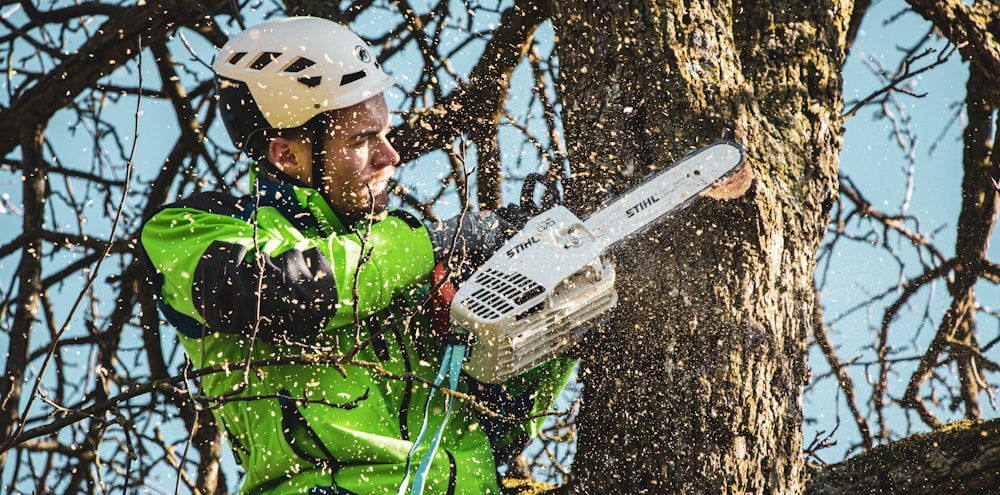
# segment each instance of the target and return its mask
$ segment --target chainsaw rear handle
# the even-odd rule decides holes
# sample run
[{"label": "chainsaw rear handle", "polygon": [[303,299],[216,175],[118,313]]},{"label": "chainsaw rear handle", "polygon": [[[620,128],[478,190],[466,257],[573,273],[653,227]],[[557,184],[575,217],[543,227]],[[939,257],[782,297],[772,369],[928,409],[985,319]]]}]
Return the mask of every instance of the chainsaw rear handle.
[{"label": "chainsaw rear handle", "polygon": [[[530,219],[545,211],[549,210],[562,203],[561,195],[557,185],[558,179],[551,176],[535,173],[529,173],[525,178],[522,186],[519,203],[511,203],[496,210],[495,213],[508,222],[512,230],[518,231],[525,226]],[[534,196],[538,185],[544,187],[540,204],[535,203]]]},{"label": "chainsaw rear handle", "polygon": [[[557,180],[551,176],[537,173],[529,173],[525,178],[522,187],[520,198],[521,209],[533,216],[538,213],[548,210],[562,203],[562,199],[557,184]],[[544,189],[540,204],[536,204],[534,200],[535,189],[540,183]]]}]

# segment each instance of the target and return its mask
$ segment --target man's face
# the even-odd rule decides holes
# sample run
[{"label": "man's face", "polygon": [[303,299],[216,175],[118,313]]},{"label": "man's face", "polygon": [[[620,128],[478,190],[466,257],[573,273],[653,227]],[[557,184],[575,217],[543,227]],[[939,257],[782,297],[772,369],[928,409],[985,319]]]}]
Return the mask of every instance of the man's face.
[{"label": "man's face", "polygon": [[378,95],[356,105],[335,111],[326,136],[323,155],[323,174],[321,187],[313,186],[321,192],[333,210],[345,220],[353,222],[369,214],[381,214],[387,207],[389,182],[395,171],[395,165],[399,162],[400,156],[387,139],[387,134],[392,127],[384,96]]}]

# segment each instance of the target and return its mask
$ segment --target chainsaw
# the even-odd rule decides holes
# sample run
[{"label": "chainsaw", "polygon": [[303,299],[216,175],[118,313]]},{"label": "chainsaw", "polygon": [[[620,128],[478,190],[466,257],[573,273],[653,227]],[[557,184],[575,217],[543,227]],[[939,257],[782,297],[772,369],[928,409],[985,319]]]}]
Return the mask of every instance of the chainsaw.
[{"label": "chainsaw", "polygon": [[[439,372],[426,399],[424,421],[406,458],[405,473],[397,495],[407,494],[412,465],[425,439],[430,442],[413,475],[411,495],[423,494],[429,471],[453,406],[453,396],[447,396],[445,414],[435,433],[429,435],[429,412],[435,391],[446,382],[451,391],[457,389],[462,370],[480,382],[499,383],[546,362],[575,344],[599,318],[616,304],[615,271],[607,253],[623,241],[655,225],[662,218],[683,208],[713,185],[736,171],[744,162],[743,148],[733,142],[718,142],[693,152],[602,206],[584,221],[562,206],[543,199],[541,213],[535,215],[452,294],[452,284],[444,284],[436,296],[451,297],[447,322],[451,329],[442,336],[446,345]],[[529,200],[535,185],[526,181],[522,196],[522,206]],[[554,185],[546,185],[546,194],[555,190]]]},{"label": "chainsaw", "polygon": [[464,371],[481,382],[499,383],[547,361],[574,345],[618,300],[615,284],[615,268],[607,253],[628,238],[647,230],[665,217],[682,209],[714,184],[738,170],[745,160],[743,148],[734,142],[718,142],[692,152],[621,195],[605,203],[583,221],[564,206],[556,205],[534,216],[458,288],[450,304],[451,331],[468,334],[469,350],[463,365]]}]

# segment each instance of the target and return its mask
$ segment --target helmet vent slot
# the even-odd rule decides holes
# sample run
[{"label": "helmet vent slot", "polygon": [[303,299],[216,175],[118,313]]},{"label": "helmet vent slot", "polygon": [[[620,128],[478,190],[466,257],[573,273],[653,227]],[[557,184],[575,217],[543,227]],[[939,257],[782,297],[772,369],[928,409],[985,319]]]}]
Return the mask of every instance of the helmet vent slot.
[{"label": "helmet vent slot", "polygon": [[302,71],[316,64],[315,62],[309,59],[302,57],[298,57],[287,67],[285,68],[284,72],[291,73],[297,73]]},{"label": "helmet vent slot", "polygon": [[319,76],[307,77],[298,77],[297,81],[308,87],[313,88],[319,86],[323,79]]},{"label": "helmet vent slot", "polygon": [[367,75],[364,70],[355,72],[343,75],[341,81],[340,85],[344,86],[361,79]]},{"label": "helmet vent slot", "polygon": [[280,52],[263,52],[252,62],[249,68],[253,70],[261,70],[275,60],[280,56]]},{"label": "helmet vent slot", "polygon": [[242,58],[246,56],[247,52],[236,52],[229,58],[228,63],[232,65],[234,65],[238,63]]}]

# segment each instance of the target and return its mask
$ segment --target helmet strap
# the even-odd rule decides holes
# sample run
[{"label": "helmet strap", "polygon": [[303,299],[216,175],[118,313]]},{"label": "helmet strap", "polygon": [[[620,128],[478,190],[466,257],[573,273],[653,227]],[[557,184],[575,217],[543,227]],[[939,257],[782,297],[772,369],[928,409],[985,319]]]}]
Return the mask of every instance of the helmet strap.
[{"label": "helmet strap", "polygon": [[270,162],[271,161],[265,159],[258,162],[258,166],[259,166],[280,181],[286,183],[301,187],[308,187],[308,185],[285,172],[279,167]]},{"label": "helmet strap", "polygon": [[[328,114],[320,114],[309,121],[306,125],[306,127],[311,136],[312,150],[312,179],[311,177],[312,188],[323,197],[323,182],[326,168],[325,151],[325,141],[329,124],[329,118]],[[349,228],[352,223],[339,212],[333,210],[341,224]]]},{"label": "helmet strap", "polygon": [[311,126],[312,158],[312,176],[311,181],[313,189],[322,194],[323,179],[325,172],[325,120],[321,119]]}]

